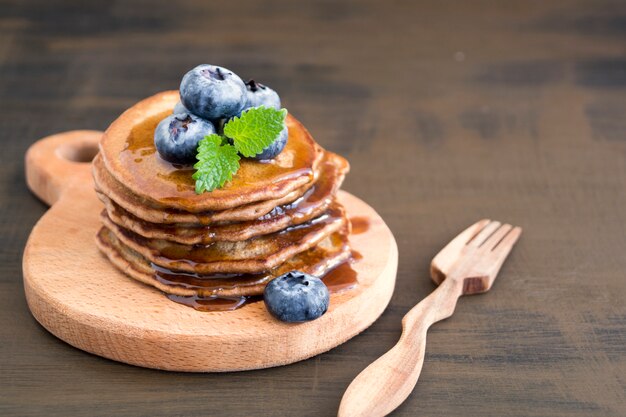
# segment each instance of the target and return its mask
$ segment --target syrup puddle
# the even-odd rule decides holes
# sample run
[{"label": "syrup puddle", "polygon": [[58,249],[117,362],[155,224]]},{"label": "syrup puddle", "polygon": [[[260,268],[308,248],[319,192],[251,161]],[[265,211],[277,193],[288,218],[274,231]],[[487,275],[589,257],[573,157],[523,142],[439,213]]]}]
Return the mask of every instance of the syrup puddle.
[{"label": "syrup puddle", "polygon": [[364,233],[369,230],[370,222],[368,218],[364,216],[356,216],[349,219],[352,227],[352,234],[360,234]]}]

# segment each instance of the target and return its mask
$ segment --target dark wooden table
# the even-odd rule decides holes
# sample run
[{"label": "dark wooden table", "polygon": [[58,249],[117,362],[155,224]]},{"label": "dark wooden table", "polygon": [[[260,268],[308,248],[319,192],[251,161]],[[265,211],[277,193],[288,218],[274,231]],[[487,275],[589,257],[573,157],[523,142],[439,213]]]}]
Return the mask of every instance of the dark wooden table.
[{"label": "dark wooden table", "polygon": [[[414,393],[394,416],[625,416],[626,410],[626,3],[615,1],[418,2],[380,1],[169,1],[165,2],[1,1],[0,6],[0,208],[0,416],[94,416],[99,415],[334,416],[344,389],[360,370],[396,343],[403,313],[434,289],[428,275],[429,260],[458,231],[479,218],[488,217],[523,225],[525,232],[489,294],[461,299],[454,317],[435,326],[429,334],[425,367]],[[276,88],[290,111],[302,120],[321,144],[348,157],[353,167],[344,187],[369,202],[386,219],[400,246],[400,260],[396,292],[386,313],[366,332],[332,351],[301,363],[273,369],[229,374],[182,374],[142,369],[99,358],[70,347],[45,331],[29,314],[22,289],[21,254],[31,228],[47,208],[26,190],[22,159],[27,146],[42,136],[76,128],[103,129],[129,105],[158,91],[176,88],[183,73],[198,63],[217,63]]]}]

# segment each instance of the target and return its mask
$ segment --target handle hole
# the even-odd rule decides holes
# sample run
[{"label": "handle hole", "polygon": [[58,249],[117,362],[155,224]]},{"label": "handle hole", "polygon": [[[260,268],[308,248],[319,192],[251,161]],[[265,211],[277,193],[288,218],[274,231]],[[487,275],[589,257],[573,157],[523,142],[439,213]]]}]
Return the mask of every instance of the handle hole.
[{"label": "handle hole", "polygon": [[90,163],[94,158],[97,154],[99,150],[97,144],[81,143],[83,144],[68,144],[60,146],[57,150],[57,153],[60,158],[79,163]]}]

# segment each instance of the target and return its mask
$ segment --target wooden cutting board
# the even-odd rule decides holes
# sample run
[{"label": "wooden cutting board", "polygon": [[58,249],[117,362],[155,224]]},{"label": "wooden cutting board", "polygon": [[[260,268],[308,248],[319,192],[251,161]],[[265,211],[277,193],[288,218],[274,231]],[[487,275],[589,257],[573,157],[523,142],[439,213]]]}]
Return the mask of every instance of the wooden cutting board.
[{"label": "wooden cutting board", "polygon": [[329,311],[318,320],[300,324],[286,324],[271,318],[262,302],[251,303],[238,310],[226,312],[200,312],[169,300],[159,291],[128,278],[113,267],[95,246],[95,235],[100,226],[99,213],[103,208],[94,191],[90,162],[95,154],[102,131],[71,131],[43,139],[32,145],[26,156],[27,181],[31,190],[51,207],[33,229],[24,252],[23,265],[25,294],[32,314],[51,333],[73,346],[100,356],[135,365],[166,370],[208,372],[247,370],[288,364],[314,356],[345,342],[371,325],[382,313],[388,304],[394,288],[398,254],[394,237],[379,215],[364,202],[346,192],[340,192],[339,198],[352,219],[369,219],[368,230],[356,230],[350,237],[352,247],[363,256],[352,268],[357,272],[359,284],[355,289],[332,295]]}]

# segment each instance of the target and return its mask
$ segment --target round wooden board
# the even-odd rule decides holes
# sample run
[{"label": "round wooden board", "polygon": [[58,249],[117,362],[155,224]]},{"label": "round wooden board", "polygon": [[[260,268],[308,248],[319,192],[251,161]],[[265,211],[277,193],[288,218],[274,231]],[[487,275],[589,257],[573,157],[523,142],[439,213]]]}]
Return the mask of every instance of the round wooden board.
[{"label": "round wooden board", "polygon": [[26,167],[29,186],[37,195],[52,206],[33,229],[25,250],[23,264],[25,294],[32,314],[51,333],[75,347],[114,360],[145,367],[176,371],[217,372],[256,369],[293,363],[329,350],[345,342],[371,325],[382,313],[388,304],[394,288],[397,266],[397,248],[393,235],[378,214],[364,202],[346,192],[340,192],[339,199],[346,208],[350,218],[365,216],[371,221],[368,231],[350,236],[352,247],[364,257],[352,266],[358,272],[359,287],[332,296],[329,311],[318,320],[300,324],[286,324],[271,318],[262,302],[252,303],[236,311],[204,313],[170,301],[159,291],[128,278],[113,267],[95,246],[95,235],[100,225],[99,216],[102,206],[94,192],[89,163],[79,161],[93,157],[101,131],[75,131],[49,137],[34,144],[27,154]]}]

